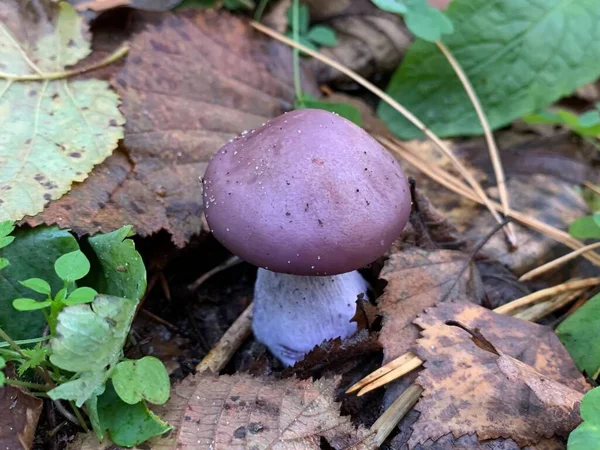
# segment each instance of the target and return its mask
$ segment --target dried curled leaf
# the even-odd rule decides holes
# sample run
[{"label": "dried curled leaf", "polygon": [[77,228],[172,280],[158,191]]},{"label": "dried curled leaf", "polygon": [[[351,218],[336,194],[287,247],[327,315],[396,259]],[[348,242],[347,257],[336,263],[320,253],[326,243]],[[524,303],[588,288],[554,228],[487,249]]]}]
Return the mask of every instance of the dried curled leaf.
[{"label": "dried curled leaf", "polygon": [[[64,79],[52,79],[48,74],[63,72],[67,66],[75,64],[91,52],[87,27],[71,6],[65,2],[48,6],[48,11],[28,5],[23,7],[16,1],[2,2],[0,9],[0,78],[0,121],[3,125],[3,139],[0,145],[0,220],[20,220],[25,216],[38,214],[50,200],[58,199],[70,189],[72,183],[84,181],[94,166],[105,160],[112,152],[123,135],[122,124],[126,121],[118,109],[119,99],[106,82],[94,79],[71,81]],[[17,78],[40,75],[42,80],[34,81]]]},{"label": "dried curled leaf", "polygon": [[589,387],[550,328],[496,313],[472,304],[447,302],[429,310],[414,322],[424,329],[413,351],[424,361],[425,370],[420,373],[416,382],[426,390],[415,408],[421,414],[412,426],[413,432],[408,445],[413,446],[430,440],[434,441],[451,432],[455,437],[476,433],[480,440],[510,438],[522,446],[537,444],[542,438],[549,438],[555,435],[565,436],[579,423],[578,402]]},{"label": "dried curled leaf", "polygon": [[32,447],[38,422],[43,406],[42,400],[28,394],[19,388],[12,386],[6,386],[0,389],[0,448],[4,449],[19,450],[27,450]]},{"label": "dried curled leaf", "polygon": [[[56,223],[80,233],[107,232],[131,223],[138,234],[146,236],[164,229],[171,233],[174,244],[181,246],[201,231],[202,197],[200,179],[213,153],[231,138],[245,130],[259,126],[268,119],[293,108],[294,90],[289,81],[292,77],[290,49],[258,34],[245,22],[227,13],[207,12],[185,15],[163,14],[150,20],[133,15],[134,28],[140,31],[132,38],[130,53],[124,66],[116,75],[114,83],[123,100],[122,110],[127,118],[123,151],[116,152],[84,183],[76,187],[68,196],[52,205],[40,217],[28,223]],[[315,93],[315,88],[307,83],[304,90]]]}]

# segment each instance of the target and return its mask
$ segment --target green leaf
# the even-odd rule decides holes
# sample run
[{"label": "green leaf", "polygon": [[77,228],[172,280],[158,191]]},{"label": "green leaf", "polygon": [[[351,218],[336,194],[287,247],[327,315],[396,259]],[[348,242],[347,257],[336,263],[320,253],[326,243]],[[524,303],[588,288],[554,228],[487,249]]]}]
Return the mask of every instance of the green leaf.
[{"label": "green leaf", "polygon": [[28,288],[36,292],[47,296],[51,296],[51,288],[48,282],[42,279],[38,278],[31,278],[26,280],[18,282],[23,286]]},{"label": "green leaf", "polygon": [[98,371],[96,372],[85,372],[80,374],[78,378],[61,384],[48,392],[49,397],[54,400],[62,399],[74,401],[79,408],[93,396],[101,394],[104,390],[104,385],[108,377],[108,371]]},{"label": "green leaf", "polygon": [[84,253],[77,249],[76,251],[63,255],[56,261],[54,266],[57,274],[62,280],[70,282],[78,280],[86,276],[90,270],[90,263]]},{"label": "green leaf", "polygon": [[[110,155],[123,135],[124,118],[118,108],[119,98],[106,81],[91,79],[79,80],[61,79],[41,81],[25,81],[0,79],[0,121],[3,135],[0,150],[0,161],[7,162],[0,165],[0,220],[20,220],[25,216],[38,214],[50,200],[58,199],[69,190],[73,182],[82,182],[94,167]],[[43,17],[37,22],[29,21],[24,11],[15,24],[0,24],[0,34],[6,44],[2,48],[2,71],[19,76],[37,74],[24,57],[26,54],[41,72],[62,72],[67,67],[75,64],[90,53],[88,30],[83,18],[66,1],[39,12],[53,11],[49,24]],[[18,36],[12,35],[10,26],[16,29],[28,29],[27,36],[31,36],[33,42],[19,42]]]},{"label": "green leaf", "polygon": [[55,301],[59,302],[63,302],[66,297],[67,291],[67,289],[65,288],[61,288],[57,293],[54,299]]},{"label": "green leaf", "polygon": [[91,304],[84,304],[65,307],[58,316],[57,337],[51,339],[50,343],[52,351],[50,361],[59,368],[73,372],[95,372],[103,370],[108,366],[115,365],[122,354],[122,348],[133,318],[137,302],[133,300],[103,295],[98,295]]},{"label": "green leaf", "polygon": [[428,5],[426,0],[406,0],[408,10],[405,14],[405,22],[410,31],[417,37],[429,42],[433,42],[441,40],[443,34],[450,34],[454,32],[454,28],[451,20],[441,11]]},{"label": "green leaf", "polygon": [[597,449],[600,441],[600,388],[596,387],[585,394],[582,400],[580,408],[580,413],[584,422],[577,427],[569,436],[567,450],[584,450]]},{"label": "green leaf", "polygon": [[596,214],[579,218],[572,222],[569,227],[569,233],[574,237],[580,239],[600,239],[600,213],[596,213]]},{"label": "green leaf", "polygon": [[105,430],[108,430],[111,440],[117,445],[125,447],[131,447],[139,444],[155,436],[161,435],[171,430],[171,426],[163,421],[148,409],[146,405],[142,402],[132,405],[123,402],[115,392],[112,383],[108,382],[104,393],[96,399],[97,404],[93,405],[94,401],[89,401],[86,406],[93,411],[90,417],[96,416],[91,421],[94,428],[99,437],[104,435]]},{"label": "green leaf", "polygon": [[0,237],[0,248],[3,248],[7,246],[13,242],[14,241],[14,237],[12,236],[6,236],[4,237]]},{"label": "green leaf", "polygon": [[9,265],[9,263],[8,259],[0,257],[0,271]]},{"label": "green leaf", "polygon": [[19,376],[23,376],[23,375],[28,369],[35,368],[39,366],[45,361],[48,354],[48,349],[46,346],[42,347],[40,342],[35,347],[31,349],[23,348],[21,350],[26,359],[23,363],[19,366],[18,371]]},{"label": "green leaf", "polygon": [[2,388],[4,384],[5,380],[5,375],[2,370],[6,367],[6,364],[4,358],[0,357],[0,388]]},{"label": "green leaf", "polygon": [[326,26],[320,25],[316,25],[310,29],[306,37],[309,40],[313,42],[318,45],[325,46],[334,46],[338,44],[335,32],[332,28]]},{"label": "green leaf", "polygon": [[[492,128],[498,128],[523,115],[544,109],[558,99],[584,84],[596,80],[600,75],[600,49],[596,24],[600,22],[600,9],[596,0],[580,0],[576,1],[550,0],[539,2],[528,0],[514,0],[510,2],[482,0],[453,0],[444,13],[458,27],[453,34],[444,36],[443,41],[452,52],[463,68],[480,100]],[[388,93],[424,122],[433,132],[442,137],[448,136],[482,134],[482,129],[471,103],[455,73],[436,45],[418,39],[410,48],[387,88]],[[405,139],[422,137],[423,133],[386,104],[380,103],[378,114],[395,134]]]},{"label": "green leaf", "polygon": [[[318,51],[318,47],[312,42],[308,40],[305,36],[301,35],[300,34],[298,41],[301,44],[307,47],[312,50],[317,51]],[[289,39],[294,40],[292,31],[287,31],[286,35]],[[300,50],[301,55],[305,55],[307,54],[301,51]]]},{"label": "green leaf", "polygon": [[57,276],[53,267],[57,258],[66,253],[78,249],[78,244],[74,237],[69,233],[56,227],[38,227],[33,229],[15,231],[15,240],[11,245],[0,250],[0,256],[9,260],[10,264],[2,272],[0,279],[0,326],[12,338],[16,340],[27,339],[40,336],[46,323],[43,314],[39,312],[23,314],[15,310],[12,305],[12,300],[21,297],[29,297],[44,301],[46,297],[40,294],[33,294],[30,290],[19,283],[20,280],[36,277],[46,280],[50,285],[53,291],[58,291],[65,284]]},{"label": "green leaf", "polygon": [[103,294],[127,298],[138,301],[141,299],[146,289],[146,270],[141,256],[135,248],[133,240],[128,238],[132,236],[132,226],[126,226],[113,232],[94,236],[88,241],[94,253],[88,253],[92,264],[92,269],[89,275],[83,281],[85,285],[90,286]]},{"label": "green leaf", "polygon": [[591,110],[584,113],[579,116],[579,126],[583,128],[587,128],[596,126],[596,125],[600,124],[600,112],[597,110]]},{"label": "green leaf", "polygon": [[217,2],[219,0],[184,0],[177,6],[177,10],[185,8],[191,8],[204,9],[213,7]]},{"label": "green leaf", "polygon": [[28,298],[18,298],[14,300],[12,304],[15,309],[19,311],[34,311],[43,309],[48,307],[53,303],[49,300],[40,302],[34,299]]},{"label": "green leaf", "polygon": [[223,7],[231,11],[235,11],[241,9],[251,10],[255,7],[254,0],[222,0]]},{"label": "green leaf", "polygon": [[95,290],[89,287],[81,287],[74,290],[63,302],[64,304],[69,306],[74,305],[88,303],[92,302],[98,294]]},{"label": "green leaf", "polygon": [[404,1],[400,0],[372,0],[373,3],[379,8],[386,11],[393,13],[402,15],[407,12],[407,7]]},{"label": "green leaf", "polygon": [[[306,35],[309,29],[310,23],[310,15],[308,7],[306,4],[300,3],[298,10],[299,26],[299,31],[298,29],[300,35]],[[289,6],[286,13],[288,22],[288,29],[292,31],[293,23],[293,6]]]},{"label": "green leaf", "polygon": [[585,372],[590,376],[594,376],[600,368],[600,341],[597,339],[600,334],[600,294],[597,294],[560,324],[556,331],[556,333],[563,344],[580,370]]},{"label": "green leaf", "polygon": [[170,379],[165,367],[159,359],[151,356],[147,356],[139,360],[129,360],[120,362],[115,368],[112,374],[112,381],[115,391],[124,402],[132,405],[144,400],[154,404],[162,405],[168,400],[170,392]]},{"label": "green leaf", "polygon": [[359,110],[350,104],[344,103],[336,103],[321,101],[313,97],[308,94],[304,93],[301,99],[296,102],[295,109],[302,109],[313,108],[326,110],[337,114],[347,119],[360,126],[362,125],[362,116]]},{"label": "green leaf", "polygon": [[14,223],[9,220],[5,220],[7,221],[0,222],[0,237],[3,237],[7,236],[14,231]]}]

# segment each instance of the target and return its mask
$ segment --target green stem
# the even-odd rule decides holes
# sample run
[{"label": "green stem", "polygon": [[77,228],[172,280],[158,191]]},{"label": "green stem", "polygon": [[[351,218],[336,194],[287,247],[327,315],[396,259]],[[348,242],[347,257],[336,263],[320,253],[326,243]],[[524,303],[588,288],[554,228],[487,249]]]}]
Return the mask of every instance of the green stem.
[{"label": "green stem", "polygon": [[[43,337],[28,339],[22,340],[18,340],[14,341],[14,343],[20,346],[42,342],[50,339],[50,336],[43,336]],[[7,342],[0,342],[0,348],[7,347],[11,345]]]},{"label": "green stem", "polygon": [[256,9],[254,17],[254,21],[259,22],[260,22],[261,19],[265,9],[269,1],[270,0],[260,0],[260,2],[257,8]]},{"label": "green stem", "polygon": [[[302,90],[300,80],[300,78],[299,50],[295,48],[293,50],[293,63],[294,83],[296,98],[297,101],[300,101],[302,97]],[[292,22],[293,32],[293,37],[294,41],[299,43],[299,0],[293,0],[293,18]]]},{"label": "green stem", "polygon": [[6,378],[4,382],[9,385],[31,389],[35,389],[39,391],[47,391],[50,389],[48,386],[40,384],[22,381],[9,378]]},{"label": "green stem", "polygon": [[7,333],[0,327],[0,339],[4,340],[8,345],[9,346],[18,353],[21,357],[25,358],[25,356],[22,351],[19,345],[9,337]]},{"label": "green stem", "polygon": [[89,431],[86,423],[80,411],[76,406],[74,402],[73,401],[69,401],[69,403],[80,425],[84,430],[85,432]]}]

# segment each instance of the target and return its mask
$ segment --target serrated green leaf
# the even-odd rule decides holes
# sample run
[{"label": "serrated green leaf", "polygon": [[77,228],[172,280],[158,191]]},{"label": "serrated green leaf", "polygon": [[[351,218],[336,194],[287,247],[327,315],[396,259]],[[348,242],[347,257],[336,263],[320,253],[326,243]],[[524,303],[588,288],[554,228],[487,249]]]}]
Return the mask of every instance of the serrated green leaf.
[{"label": "serrated green leaf", "polygon": [[92,303],[65,307],[58,316],[57,337],[51,339],[50,343],[52,351],[50,361],[59,368],[73,372],[95,372],[103,370],[105,367],[115,365],[122,354],[122,349],[134,315],[137,302],[129,299],[102,295],[98,295]]},{"label": "serrated green leaf", "polygon": [[600,213],[596,213],[596,214],[579,218],[572,222],[569,227],[569,233],[574,237],[580,239],[600,239]]},{"label": "serrated green leaf", "polygon": [[300,109],[313,108],[326,110],[337,114],[347,119],[360,126],[362,125],[362,116],[359,110],[350,104],[344,103],[337,103],[321,101],[316,99],[308,94],[304,93],[301,99],[296,101],[295,109]]},{"label": "serrated green leaf", "polygon": [[54,400],[62,399],[74,401],[79,408],[93,396],[98,395],[104,391],[104,385],[108,377],[108,371],[99,371],[97,372],[86,372],[81,374],[77,379],[63,383],[48,392],[49,397]]},{"label": "serrated green leaf", "polygon": [[11,220],[8,220],[0,222],[0,237],[4,237],[7,236],[14,231],[14,224]]},{"label": "serrated green leaf", "polygon": [[444,13],[437,9],[428,5],[426,0],[406,0],[407,10],[404,17],[406,25],[409,29],[416,37],[429,42],[433,42],[441,40],[443,34],[450,34],[454,32],[454,28],[452,22]]},{"label": "serrated green leaf", "polygon": [[47,296],[51,296],[51,288],[49,283],[42,279],[38,278],[28,278],[30,279],[18,282],[23,286],[36,292]]},{"label": "serrated green leaf", "polygon": [[58,278],[54,270],[54,263],[61,255],[78,249],[77,241],[69,232],[53,227],[38,227],[33,229],[15,231],[15,241],[10,245],[0,250],[0,258],[4,257],[11,262],[2,272],[0,279],[0,326],[12,338],[16,340],[27,339],[40,336],[46,323],[44,316],[41,312],[33,312],[24,314],[14,309],[12,305],[13,299],[21,297],[30,297],[39,300],[45,300],[45,295],[35,294],[30,290],[19,283],[20,280],[36,277],[46,280],[50,285],[53,291],[58,291],[63,286],[64,282]]},{"label": "serrated green leaf", "polygon": [[407,11],[407,6],[403,0],[372,0],[373,3],[379,8],[385,11],[401,15],[405,14]]},{"label": "serrated green leaf", "polygon": [[[70,189],[72,182],[82,182],[95,165],[100,163],[110,155],[123,135],[124,118],[118,108],[119,100],[106,81],[90,79],[73,81],[66,79],[27,81],[0,79],[0,121],[3,125],[0,146],[0,209],[0,220],[20,220],[25,216],[38,214],[50,200],[58,199]],[[30,23],[25,13],[18,17],[22,23],[0,23],[0,33],[7,44],[0,47],[0,59],[3,63],[2,72],[18,76],[25,76],[64,71],[65,67],[75,64],[90,53],[87,24],[66,1],[38,12],[53,11],[53,15],[48,22],[44,18]],[[29,35],[38,38],[37,42],[19,42],[18,35],[12,33],[11,28],[31,28]]]},{"label": "serrated green leaf", "polygon": [[316,25],[310,29],[306,37],[309,40],[313,42],[318,45],[325,46],[334,46],[338,44],[338,41],[335,32],[332,28],[326,26],[320,25]]},{"label": "serrated green leaf", "polygon": [[91,401],[86,404],[94,411],[91,416],[96,416],[98,420],[92,420],[92,424],[98,423],[98,429],[93,428],[100,437],[107,429],[112,441],[119,446],[130,447],[137,445],[155,436],[162,435],[173,428],[166,423],[148,409],[143,401],[131,406],[121,400],[113,388],[112,383],[108,382],[104,393],[96,399],[96,405]]},{"label": "serrated green leaf", "polygon": [[588,450],[597,449],[600,442],[600,388],[596,387],[585,394],[582,400],[580,408],[580,413],[584,422],[577,427],[569,436],[567,450]]},{"label": "serrated green leaf", "polygon": [[[458,28],[453,34],[444,36],[443,41],[452,52],[464,70],[480,100],[492,128],[498,128],[523,115],[544,109],[558,99],[584,84],[596,80],[600,75],[600,46],[596,45],[600,37],[597,25],[600,21],[600,9],[596,0],[580,0],[576,1],[550,0],[539,2],[531,0],[514,0],[510,2],[490,2],[486,0],[452,0],[445,14]],[[436,46],[419,39],[410,48],[388,86],[387,92],[419,118],[436,134],[443,137],[449,136],[482,134],[482,129],[472,105],[452,68]],[[378,109],[378,114],[396,135],[406,139],[422,137],[422,132],[383,102]],[[561,32],[556,32],[559,23]]]},{"label": "serrated green leaf", "polygon": [[560,324],[556,330],[556,333],[563,344],[580,370],[584,371],[590,376],[594,376],[600,368],[600,341],[597,339],[600,334],[600,294],[597,294]]},{"label": "serrated green leaf", "polygon": [[[310,24],[310,14],[307,4],[299,3],[298,14],[299,26],[298,31],[300,35],[305,35],[308,31]],[[291,30],[293,26],[293,6],[290,6],[287,10],[286,14],[288,22],[288,28]]]},{"label": "serrated green leaf", "polygon": [[158,358],[147,356],[139,360],[129,360],[118,363],[111,376],[114,389],[121,399],[126,403],[132,405],[144,400],[154,404],[162,405],[168,400],[170,392],[170,380],[166,369],[162,362]]},{"label": "serrated green leaf", "polygon": [[65,299],[63,301],[64,304],[69,306],[74,305],[88,303],[92,302],[99,293],[92,288],[88,287],[81,287],[76,289]]},{"label": "serrated green leaf", "polygon": [[141,299],[146,289],[146,271],[142,257],[135,248],[134,240],[128,238],[133,235],[131,226],[127,226],[110,233],[97,235],[89,239],[89,243],[94,253],[89,255],[92,265],[92,269],[89,275],[83,280],[83,284],[90,286],[103,294],[127,298],[138,301]]},{"label": "serrated green leaf", "polygon": [[34,311],[43,309],[48,307],[53,303],[49,300],[40,302],[34,299],[28,298],[18,298],[14,300],[12,304],[15,309],[19,311]]},{"label": "serrated green leaf", "polygon": [[31,349],[23,348],[21,350],[26,359],[18,368],[18,372],[19,376],[23,376],[23,375],[28,369],[35,368],[41,365],[45,360],[48,354],[48,347],[42,347],[39,342],[35,347]]},{"label": "serrated green leaf", "polygon": [[76,251],[63,255],[56,261],[54,267],[57,275],[64,281],[76,281],[86,276],[90,270],[90,262],[82,251],[76,249]]}]

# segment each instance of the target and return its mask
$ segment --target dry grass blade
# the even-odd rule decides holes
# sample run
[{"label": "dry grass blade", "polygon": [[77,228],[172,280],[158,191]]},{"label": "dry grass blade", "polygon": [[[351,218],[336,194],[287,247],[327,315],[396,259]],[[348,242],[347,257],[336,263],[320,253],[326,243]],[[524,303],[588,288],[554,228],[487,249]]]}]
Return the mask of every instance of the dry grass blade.
[{"label": "dry grass blade", "polygon": [[[508,190],[507,192],[504,171],[497,146],[495,141],[486,116],[482,108],[477,95],[462,68],[449,49],[440,41],[436,41],[436,44],[448,61],[461,82],[474,107],[482,126],[488,147],[495,174],[500,199],[503,209],[503,214],[508,217],[510,211]],[[509,222],[506,226],[505,230],[508,240],[513,248],[517,248],[517,242],[513,224]]]},{"label": "dry grass blade", "polygon": [[559,309],[567,305],[579,297],[586,289],[582,289],[563,293],[550,300],[533,305],[530,307],[516,313],[512,316],[523,320],[536,321]]},{"label": "dry grass blade", "polygon": [[475,194],[490,211],[498,223],[501,223],[503,220],[479,183],[470,172],[454,154],[450,148],[433,133],[415,116],[390,96],[380,89],[356,73],[332,59],[310,49],[259,23],[253,22],[251,24],[254,28],[267,35],[292,47],[300,50],[318,60],[338,70],[352,79],[373,93],[392,107],[423,132],[437,147],[442,153],[448,157],[461,175],[469,184]]},{"label": "dry grass blade", "polygon": [[210,278],[216,274],[229,268],[241,263],[242,261],[239,257],[233,256],[225,261],[225,262],[217,266],[205,273],[192,283],[188,287],[189,290],[193,291],[197,290],[200,286]]},{"label": "dry grass blade", "polygon": [[587,252],[595,249],[600,248],[600,242],[596,243],[590,244],[576,250],[556,259],[551,261],[528,272],[523,275],[519,278],[519,281],[526,281],[540,275],[565,263]]},{"label": "dry grass blade", "polygon": [[361,389],[370,383],[391,372],[395,369],[407,363],[413,359],[418,357],[412,353],[409,352],[387,364],[356,383],[347,390],[346,393],[351,393],[357,391]]},{"label": "dry grass blade", "polygon": [[422,365],[423,361],[416,356],[409,353],[408,355],[414,356],[398,367],[392,370],[383,376],[372,382],[360,390],[357,395],[359,397],[388,383],[396,379],[401,377]]},{"label": "dry grass blade", "polygon": [[214,348],[204,357],[196,367],[196,371],[200,373],[208,370],[214,373],[218,373],[225,367],[242,343],[251,335],[252,329],[252,304],[250,304],[225,333]]},{"label": "dry grass blade", "polygon": [[586,187],[593,192],[598,195],[600,195],[600,188],[594,184],[588,181],[587,181],[583,183],[585,187]]},{"label": "dry grass blade", "polygon": [[525,306],[534,304],[545,298],[551,297],[568,291],[577,290],[584,288],[592,287],[600,284],[600,277],[589,278],[571,281],[538,291],[513,301],[494,309],[494,311],[500,314],[510,314]]},{"label": "dry grass blade", "polygon": [[[376,135],[375,138],[392,151],[396,153],[416,168],[424,173],[432,179],[454,192],[477,203],[483,203],[468,186],[444,170],[425,161],[399,143],[385,137]],[[582,248],[585,245],[580,241],[574,238],[565,232],[519,212],[511,209],[509,216],[530,228],[542,233],[575,250]],[[593,252],[583,253],[583,257],[587,259],[595,265],[600,266],[600,255]],[[495,202],[491,202],[494,208],[501,210],[502,206]]]}]

